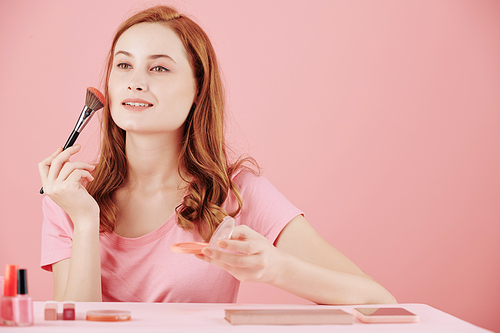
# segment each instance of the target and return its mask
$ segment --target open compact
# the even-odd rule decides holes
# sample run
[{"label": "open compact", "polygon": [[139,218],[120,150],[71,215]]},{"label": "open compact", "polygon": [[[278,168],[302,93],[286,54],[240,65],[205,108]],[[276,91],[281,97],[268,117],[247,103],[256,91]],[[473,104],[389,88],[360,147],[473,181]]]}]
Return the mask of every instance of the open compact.
[{"label": "open compact", "polygon": [[188,254],[201,254],[202,249],[206,247],[217,248],[217,243],[221,240],[230,239],[234,229],[235,225],[235,221],[231,216],[226,216],[221,223],[217,228],[211,238],[209,243],[195,242],[185,242],[173,244],[171,247],[172,252]]}]

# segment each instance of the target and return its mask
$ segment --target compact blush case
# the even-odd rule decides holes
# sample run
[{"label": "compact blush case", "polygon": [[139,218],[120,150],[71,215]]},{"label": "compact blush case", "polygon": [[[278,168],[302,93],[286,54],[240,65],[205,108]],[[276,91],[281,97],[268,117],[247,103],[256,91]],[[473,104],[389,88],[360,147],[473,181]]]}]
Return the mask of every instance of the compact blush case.
[{"label": "compact blush case", "polygon": [[221,240],[230,239],[234,229],[235,225],[235,221],[231,216],[226,216],[221,223],[217,228],[211,238],[209,243],[195,242],[183,242],[174,244],[170,247],[172,252],[187,254],[202,254],[202,249],[206,247],[217,248],[217,243]]},{"label": "compact blush case", "polygon": [[94,310],[92,311],[88,311],[86,315],[86,320],[91,321],[104,321],[108,322],[121,321],[126,321],[131,320],[131,311],[111,310]]}]

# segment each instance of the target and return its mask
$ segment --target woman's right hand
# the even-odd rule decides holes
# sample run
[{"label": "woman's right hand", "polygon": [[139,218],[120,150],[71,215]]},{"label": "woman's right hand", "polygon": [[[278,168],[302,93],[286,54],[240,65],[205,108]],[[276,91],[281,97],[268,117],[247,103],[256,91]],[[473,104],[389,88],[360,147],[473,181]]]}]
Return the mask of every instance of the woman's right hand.
[{"label": "woman's right hand", "polygon": [[87,183],[94,179],[90,172],[94,170],[95,166],[84,162],[71,162],[69,158],[80,150],[81,146],[77,144],[64,150],[60,147],[51,155],[38,164],[39,171],[44,191],[56,203],[69,215],[73,222],[80,220],[99,220],[99,206],[92,196],[88,193],[85,187]]}]

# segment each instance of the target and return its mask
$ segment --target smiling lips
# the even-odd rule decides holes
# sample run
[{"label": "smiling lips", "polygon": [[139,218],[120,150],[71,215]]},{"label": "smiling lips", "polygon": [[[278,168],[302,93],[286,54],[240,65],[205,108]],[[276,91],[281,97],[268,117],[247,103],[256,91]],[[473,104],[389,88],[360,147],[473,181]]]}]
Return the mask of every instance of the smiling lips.
[{"label": "smiling lips", "polygon": [[150,104],[142,103],[136,103],[126,102],[128,103],[124,103],[124,105],[136,106],[140,106],[145,107],[151,106]]},{"label": "smiling lips", "polygon": [[125,99],[122,103],[122,104],[126,109],[133,110],[138,110],[150,107],[154,106],[153,105],[147,101],[140,99]]}]

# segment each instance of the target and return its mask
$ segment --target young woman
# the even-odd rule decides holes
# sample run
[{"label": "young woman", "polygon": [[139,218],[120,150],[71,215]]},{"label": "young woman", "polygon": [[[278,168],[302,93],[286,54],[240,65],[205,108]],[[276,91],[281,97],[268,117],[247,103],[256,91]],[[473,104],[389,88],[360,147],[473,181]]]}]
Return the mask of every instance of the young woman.
[{"label": "young woman", "polygon": [[[64,151],[60,148],[38,165],[46,196],[43,201],[42,267],[54,273],[54,299],[80,301],[206,302],[235,302],[240,281],[267,283],[317,303],[328,304],[395,303],[393,296],[319,236],[308,223],[301,212],[277,191],[265,178],[250,170],[244,160],[228,161],[224,142],[224,97],[215,54],[209,39],[197,24],[169,7],[157,6],[131,16],[117,31],[110,50],[104,91],[107,103],[104,109],[103,136],[100,159],[97,166],[69,159],[81,148],[78,144]],[[218,242],[219,248],[205,248],[202,255],[177,254],[170,251],[172,243],[188,241],[207,241],[226,215],[234,217],[237,225],[230,240]]]}]

